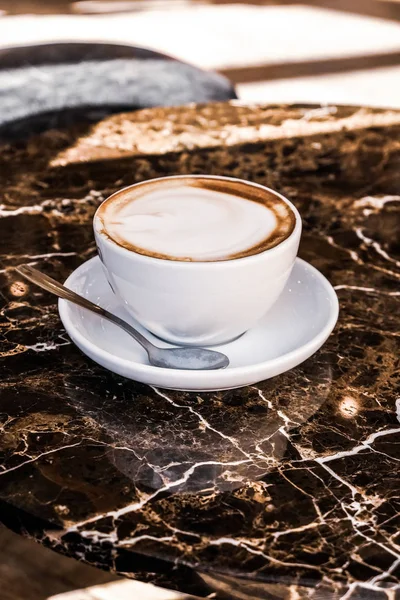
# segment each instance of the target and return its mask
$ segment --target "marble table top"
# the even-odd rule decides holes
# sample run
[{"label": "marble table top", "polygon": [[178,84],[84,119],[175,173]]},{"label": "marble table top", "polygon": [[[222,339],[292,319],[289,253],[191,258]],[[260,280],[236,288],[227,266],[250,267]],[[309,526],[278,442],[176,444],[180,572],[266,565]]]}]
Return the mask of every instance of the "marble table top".
[{"label": "marble table top", "polygon": [[[101,568],[197,594],[201,597],[262,598],[345,600],[400,599],[400,478],[399,308],[400,292],[400,112],[356,107],[314,106],[245,106],[236,103],[152,109],[108,118],[95,126],[81,125],[64,130],[55,130],[1,147],[0,266],[2,376],[0,383],[0,520],[11,528],[57,550]],[[21,263],[30,263],[61,280],[95,252],[90,220],[98,204],[114,190],[149,177],[182,173],[206,173],[236,176],[263,183],[286,194],[300,210],[305,227],[299,255],[321,270],[336,287],[341,309],[338,325],[324,347],[308,361],[288,373],[249,388],[208,394],[166,391],[131,382],[100,368],[76,349],[62,328],[54,297],[20,280],[12,268]]]}]

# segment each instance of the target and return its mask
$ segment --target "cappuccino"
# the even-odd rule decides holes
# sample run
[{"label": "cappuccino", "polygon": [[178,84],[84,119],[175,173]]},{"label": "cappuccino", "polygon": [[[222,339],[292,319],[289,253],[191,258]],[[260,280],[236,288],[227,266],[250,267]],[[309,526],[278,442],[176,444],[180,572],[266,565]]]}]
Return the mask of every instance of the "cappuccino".
[{"label": "cappuccino", "polygon": [[262,187],[238,180],[187,176],[145,182],[118,192],[102,204],[97,213],[101,226],[101,232],[118,245],[134,252],[151,257],[177,261],[207,262],[232,260],[260,253],[276,246],[289,237],[294,229],[296,221],[293,210],[281,197]]}]

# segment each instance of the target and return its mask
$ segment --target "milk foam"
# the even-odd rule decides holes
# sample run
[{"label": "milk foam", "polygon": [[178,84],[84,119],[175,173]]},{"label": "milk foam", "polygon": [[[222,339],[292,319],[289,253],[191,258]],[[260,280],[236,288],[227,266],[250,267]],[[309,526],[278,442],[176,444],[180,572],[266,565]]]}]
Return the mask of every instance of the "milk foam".
[{"label": "milk foam", "polygon": [[169,257],[180,260],[206,261],[221,260],[239,255],[243,252],[260,244],[275,233],[278,225],[276,212],[264,204],[227,193],[183,184],[166,189],[155,189],[136,198],[121,203],[111,202],[104,214],[106,233],[120,245],[154,256]]}]

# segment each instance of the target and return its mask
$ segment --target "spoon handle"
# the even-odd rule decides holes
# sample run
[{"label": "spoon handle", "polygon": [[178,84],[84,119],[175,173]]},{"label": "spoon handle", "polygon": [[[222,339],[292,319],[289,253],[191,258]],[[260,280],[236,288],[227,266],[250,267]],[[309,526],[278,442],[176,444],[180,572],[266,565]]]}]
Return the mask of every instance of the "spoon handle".
[{"label": "spoon handle", "polygon": [[21,265],[15,269],[18,273],[33,283],[61,298],[76,304],[99,315],[120,327],[130,335],[149,352],[154,345],[132,326],[119,317],[111,313],[80,295],[74,292],[52,278],[38,270],[28,265]]}]

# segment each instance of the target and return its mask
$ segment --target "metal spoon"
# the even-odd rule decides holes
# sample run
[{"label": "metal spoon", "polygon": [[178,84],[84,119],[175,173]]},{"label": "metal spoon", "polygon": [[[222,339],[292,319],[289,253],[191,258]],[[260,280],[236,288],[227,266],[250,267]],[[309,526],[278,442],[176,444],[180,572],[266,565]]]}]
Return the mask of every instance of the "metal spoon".
[{"label": "metal spoon", "polygon": [[158,367],[189,370],[212,370],[225,368],[230,364],[227,356],[219,352],[202,348],[190,347],[161,348],[153,344],[132,326],[120,318],[72,291],[50,277],[28,265],[21,265],[15,269],[21,275],[30,281],[61,298],[67,300],[95,313],[119,326],[136,340],[147,352],[150,363]]}]

